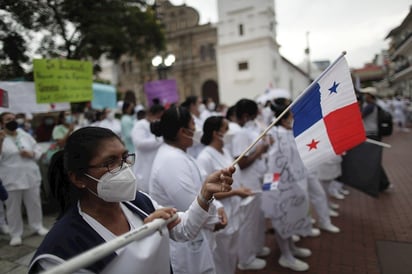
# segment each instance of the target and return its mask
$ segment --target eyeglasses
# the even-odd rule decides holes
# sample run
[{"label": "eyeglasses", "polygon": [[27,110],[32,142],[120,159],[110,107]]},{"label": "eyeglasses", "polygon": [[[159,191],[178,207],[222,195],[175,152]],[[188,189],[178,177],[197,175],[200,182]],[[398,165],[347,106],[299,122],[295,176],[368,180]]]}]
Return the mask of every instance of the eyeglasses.
[{"label": "eyeglasses", "polygon": [[123,164],[125,163],[129,166],[130,166],[134,165],[135,161],[135,153],[131,153],[133,154],[126,154],[119,159],[120,158],[115,159],[111,159],[104,163],[100,165],[89,166],[86,168],[106,168],[108,172],[113,174],[118,172],[123,168]]}]

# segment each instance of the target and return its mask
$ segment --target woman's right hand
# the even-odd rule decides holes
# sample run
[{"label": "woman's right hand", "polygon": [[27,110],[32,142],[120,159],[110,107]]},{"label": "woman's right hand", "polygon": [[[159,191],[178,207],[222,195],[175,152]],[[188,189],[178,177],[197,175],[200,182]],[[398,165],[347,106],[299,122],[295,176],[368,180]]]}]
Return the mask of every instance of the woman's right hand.
[{"label": "woman's right hand", "polygon": [[220,192],[227,192],[232,190],[231,186],[233,182],[232,175],[235,171],[235,167],[231,166],[230,167],[217,171],[209,175],[206,179],[203,185],[201,190],[201,194],[205,199],[210,200],[211,199],[213,194]]}]

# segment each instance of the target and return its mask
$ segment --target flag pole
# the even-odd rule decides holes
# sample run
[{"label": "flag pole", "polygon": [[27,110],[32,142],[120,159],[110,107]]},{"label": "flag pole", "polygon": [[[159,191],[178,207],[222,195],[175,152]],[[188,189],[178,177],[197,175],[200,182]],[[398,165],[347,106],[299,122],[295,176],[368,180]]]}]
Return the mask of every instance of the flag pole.
[{"label": "flag pole", "polygon": [[256,145],[256,143],[260,141],[275,124],[282,118],[299,99],[318,82],[318,80],[325,76],[337,62],[346,55],[346,51],[343,51],[340,56],[321,73],[304,91],[300,93],[296,99],[290,104],[285,109],[261,134],[238,156],[232,164],[233,167]]},{"label": "flag pole", "polygon": [[387,148],[391,148],[391,145],[383,142],[378,141],[368,138],[367,137],[366,142],[380,146]]},{"label": "flag pole", "polygon": [[118,249],[132,242],[132,241],[136,241],[148,236],[165,225],[175,220],[179,217],[177,213],[170,218],[166,220],[162,219],[156,219],[134,230],[128,232],[112,240],[95,247],[85,252],[80,254],[65,262],[57,266],[42,273],[45,274],[50,274],[71,273],[77,270],[89,265],[98,260],[108,255]]}]

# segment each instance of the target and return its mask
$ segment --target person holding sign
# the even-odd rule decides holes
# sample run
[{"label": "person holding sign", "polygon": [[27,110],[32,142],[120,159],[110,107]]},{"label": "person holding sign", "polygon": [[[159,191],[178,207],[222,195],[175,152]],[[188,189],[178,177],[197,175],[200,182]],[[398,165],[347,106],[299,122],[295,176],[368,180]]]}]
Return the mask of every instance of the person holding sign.
[{"label": "person holding sign", "polygon": [[[162,208],[148,195],[136,190],[136,179],[130,167],[134,164],[135,154],[128,152],[118,135],[106,128],[94,127],[85,127],[74,132],[67,140],[65,148],[53,156],[49,171],[49,180],[52,191],[60,203],[61,211],[58,220],[37,250],[30,265],[29,273],[37,273],[63,263],[73,257],[101,244],[108,242],[155,219],[168,219],[177,212],[175,208]],[[168,224],[168,226],[138,241],[134,241],[103,258],[79,270],[79,273],[171,273],[169,254],[169,237],[177,241],[185,241],[195,238],[209,215],[209,205],[207,201],[212,199],[214,193],[231,190],[233,168],[228,168],[209,175],[199,189],[198,195],[193,200],[186,212],[178,214],[180,218]]]},{"label": "person holding sign", "polygon": [[[240,205],[242,198],[248,197],[254,194],[251,190],[238,184],[235,177],[231,192],[217,193],[215,196],[223,205],[229,221],[227,226],[223,229],[215,233],[216,242],[217,246],[213,253],[214,260],[217,274],[226,274],[235,273],[236,269],[237,256],[239,237],[239,230],[242,222],[241,218],[242,210]],[[228,121],[223,116],[212,116],[207,118],[203,126],[203,134],[201,141],[206,147],[200,153],[197,158],[198,165],[207,173],[211,173],[215,171],[231,165],[233,159],[228,151],[224,147],[224,137],[227,133],[229,129]]]},{"label": "person holding sign", "polygon": [[[266,191],[264,191],[264,209],[267,217],[271,219],[272,225],[276,232],[275,234],[276,240],[281,251],[281,255],[278,262],[283,267],[291,269],[295,271],[305,271],[309,269],[308,264],[295,257],[305,258],[311,255],[311,251],[308,249],[296,247],[292,239],[293,235],[309,236],[312,232],[312,227],[309,212],[308,181],[309,174],[300,157],[294,138],[292,130],[293,116],[289,110],[275,125],[270,132],[276,141],[269,150],[268,163],[268,172],[272,173],[274,178],[278,178],[276,184]],[[279,116],[287,107],[278,105],[274,107],[276,116]]]},{"label": "person holding sign", "polygon": [[23,130],[18,128],[18,124],[14,114],[9,112],[3,112],[0,116],[0,126],[3,128],[0,131],[0,172],[3,183],[8,193],[8,199],[4,202],[6,206],[6,214],[10,232],[11,239],[9,244],[13,246],[22,245],[23,223],[21,204],[24,202],[28,218],[29,225],[38,235],[45,235],[49,231],[43,226],[42,219],[42,212],[40,196],[40,189],[41,177],[39,167],[35,161],[41,157],[41,152],[35,140],[27,133]]}]

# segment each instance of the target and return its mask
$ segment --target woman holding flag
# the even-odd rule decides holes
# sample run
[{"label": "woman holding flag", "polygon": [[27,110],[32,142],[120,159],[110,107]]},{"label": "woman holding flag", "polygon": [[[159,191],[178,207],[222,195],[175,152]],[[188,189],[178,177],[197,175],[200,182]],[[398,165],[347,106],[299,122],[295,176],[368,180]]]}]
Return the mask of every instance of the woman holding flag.
[{"label": "woman holding flag", "polygon": [[[268,191],[264,191],[264,207],[265,213],[272,221],[272,226],[276,230],[275,237],[281,252],[281,256],[278,261],[281,266],[296,271],[305,271],[309,269],[309,265],[295,257],[305,258],[311,255],[311,251],[308,249],[296,247],[292,239],[292,235],[308,236],[312,234],[312,227],[309,212],[308,181],[308,172],[301,159],[298,152],[292,131],[293,117],[292,113],[288,110],[279,120],[271,131],[271,133],[275,140],[269,151],[268,162],[268,172],[272,174],[271,178],[279,178],[279,181],[273,181]],[[278,116],[286,110],[286,106],[276,106],[274,115]]]},{"label": "woman holding flag", "polygon": [[[147,223],[159,218],[168,219],[177,212],[175,208],[162,208],[148,195],[136,190],[136,179],[130,167],[134,164],[134,154],[127,151],[120,138],[109,129],[94,127],[84,127],[69,136],[64,149],[53,156],[49,171],[49,180],[52,191],[60,203],[61,213],[58,220],[37,250],[30,265],[30,273],[36,273],[64,263],[71,258],[92,248],[113,240],[121,235],[137,229]],[[196,197],[186,212],[178,213],[180,218],[168,224],[168,228],[163,228],[139,241],[134,241],[120,249],[114,250],[102,259],[95,261],[91,258],[88,266],[75,273],[170,273],[169,244],[169,237],[178,241],[185,241],[195,238],[209,215],[209,205],[207,201],[211,199],[214,193],[231,190],[233,168],[212,173],[201,186]]]},{"label": "woman holding flag", "polygon": [[[249,188],[239,186],[235,177],[231,192],[217,193],[214,197],[219,200],[223,205],[229,221],[227,226],[223,229],[215,233],[216,239],[216,248],[213,253],[214,260],[217,274],[232,274],[236,272],[236,267],[239,237],[239,230],[242,223],[242,208],[240,204],[242,199],[253,194]],[[201,143],[206,146],[200,153],[197,158],[198,165],[208,174],[212,173],[223,168],[232,165],[233,159],[230,154],[224,147],[224,137],[227,133],[229,129],[228,121],[223,116],[212,116],[207,118],[203,126],[203,135],[201,139]]]}]

